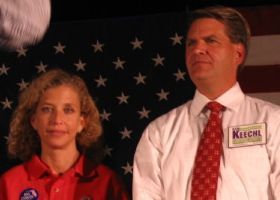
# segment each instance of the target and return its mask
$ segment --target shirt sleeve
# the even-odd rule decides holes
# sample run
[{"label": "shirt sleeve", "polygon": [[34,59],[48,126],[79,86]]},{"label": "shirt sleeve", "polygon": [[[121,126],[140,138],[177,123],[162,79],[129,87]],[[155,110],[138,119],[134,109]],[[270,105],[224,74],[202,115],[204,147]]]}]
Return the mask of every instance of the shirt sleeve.
[{"label": "shirt sleeve", "polygon": [[50,22],[51,14],[51,7],[50,0],[0,0],[0,47],[3,49],[14,50],[18,48],[35,44],[39,42],[43,37],[46,32]]},{"label": "shirt sleeve", "polygon": [[159,130],[155,128],[152,124],[147,127],[142,136],[139,142],[134,156],[133,175],[133,200],[161,200],[163,195],[161,172],[160,155],[161,157],[161,147],[160,143]]},{"label": "shirt sleeve", "polygon": [[280,113],[279,111],[276,115],[272,115],[272,118],[275,122],[270,124],[274,125],[272,130],[268,127],[268,130],[270,130],[270,134],[268,140],[267,148],[270,158],[271,166],[270,183],[274,199],[276,200],[280,200],[280,124],[279,119]]}]

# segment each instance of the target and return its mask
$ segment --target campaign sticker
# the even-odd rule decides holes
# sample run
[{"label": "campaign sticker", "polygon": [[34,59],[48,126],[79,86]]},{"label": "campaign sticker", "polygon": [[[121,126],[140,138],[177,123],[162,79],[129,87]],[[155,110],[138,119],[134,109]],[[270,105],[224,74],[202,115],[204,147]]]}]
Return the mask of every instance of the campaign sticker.
[{"label": "campaign sticker", "polygon": [[266,130],[266,123],[258,123],[254,124],[244,125],[232,127],[229,128],[229,148],[246,146],[257,145],[266,144],[267,135]]},{"label": "campaign sticker", "polygon": [[28,188],[21,192],[20,196],[20,200],[37,200],[40,198],[38,198],[39,196],[37,190],[32,188]]}]

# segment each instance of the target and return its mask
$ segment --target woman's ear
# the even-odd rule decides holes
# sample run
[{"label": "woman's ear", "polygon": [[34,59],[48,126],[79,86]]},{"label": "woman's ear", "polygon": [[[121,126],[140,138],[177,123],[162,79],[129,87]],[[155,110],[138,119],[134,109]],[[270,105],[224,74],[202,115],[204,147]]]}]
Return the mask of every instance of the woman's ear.
[{"label": "woman's ear", "polygon": [[33,114],[30,118],[30,120],[29,120],[31,125],[35,131],[36,129],[37,131],[37,123],[34,115]]},{"label": "woman's ear", "polygon": [[86,121],[85,123],[85,119],[84,116],[81,116],[80,121],[77,132],[79,133],[84,129],[85,125]]}]

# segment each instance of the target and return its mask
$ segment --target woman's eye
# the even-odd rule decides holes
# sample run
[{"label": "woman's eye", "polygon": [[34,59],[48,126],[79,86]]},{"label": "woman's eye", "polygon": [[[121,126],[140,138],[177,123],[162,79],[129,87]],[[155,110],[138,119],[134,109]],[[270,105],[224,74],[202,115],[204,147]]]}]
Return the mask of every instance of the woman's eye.
[{"label": "woman's eye", "polygon": [[41,110],[45,113],[49,113],[53,111],[54,110],[50,107],[42,107],[42,109]]},{"label": "woman's eye", "polygon": [[74,109],[70,107],[66,107],[64,110],[64,112],[69,114],[74,112]]}]

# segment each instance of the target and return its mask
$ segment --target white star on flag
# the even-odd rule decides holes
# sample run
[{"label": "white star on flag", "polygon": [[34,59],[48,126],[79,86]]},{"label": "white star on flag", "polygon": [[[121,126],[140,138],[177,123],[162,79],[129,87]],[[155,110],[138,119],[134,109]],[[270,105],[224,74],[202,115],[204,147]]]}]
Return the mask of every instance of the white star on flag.
[{"label": "white star on flag", "polygon": [[103,78],[100,74],[98,79],[94,79],[96,83],[97,81],[97,87],[101,87],[102,86],[106,87],[106,83],[105,83],[107,80],[107,78]]},{"label": "white star on flag", "polygon": [[182,45],[181,39],[182,41],[183,37],[184,36],[179,36],[177,32],[176,32],[174,36],[169,38],[173,41],[172,44],[174,46],[177,44]]},{"label": "white star on flag", "polygon": [[129,173],[132,174],[133,172],[133,166],[129,164],[131,163],[127,162],[126,165],[127,166],[122,166],[122,169],[124,169],[124,175],[129,174]]},{"label": "white star on flag", "polygon": [[22,91],[28,87],[29,83],[24,81],[24,79],[21,79],[21,82],[18,82],[17,84],[19,87],[19,91]]},{"label": "white star on flag", "polygon": [[4,136],[4,138],[6,141],[7,143],[8,141],[8,136]]},{"label": "white star on flag", "polygon": [[79,59],[78,63],[74,63],[74,64],[76,67],[76,71],[81,71],[79,70],[85,71],[85,69],[86,63],[85,63],[81,61],[83,60]]},{"label": "white star on flag", "polygon": [[142,49],[142,47],[143,41],[141,40],[140,42],[136,36],[135,39],[135,40],[130,42],[133,46],[133,50],[138,49]]},{"label": "white star on flag", "polygon": [[122,68],[120,69],[124,69],[124,66],[123,65],[127,62],[123,60],[122,60],[118,57],[117,56],[117,61],[115,61],[111,62],[115,65],[115,69]]},{"label": "white star on flag", "polygon": [[128,130],[127,127],[124,127],[124,130],[119,132],[122,136],[121,140],[122,138],[122,140],[126,138],[129,138],[130,140],[131,136],[130,136],[132,132],[132,130]]},{"label": "white star on flag", "polygon": [[138,76],[136,76],[132,77],[136,80],[136,85],[141,84],[141,83],[145,85],[145,80],[146,76],[142,76],[142,75],[139,71]]},{"label": "white star on flag", "polygon": [[146,118],[149,119],[149,114],[151,111],[150,110],[146,110],[146,109],[143,105],[142,110],[143,111],[139,110],[141,111],[136,111],[139,113],[140,117],[140,119]]},{"label": "white star on flag", "polygon": [[103,43],[99,43],[98,39],[96,42],[96,44],[92,44],[92,47],[94,47],[94,51],[95,53],[99,51],[102,52],[103,52],[103,48],[104,44]]},{"label": "white star on flag", "polygon": [[187,72],[182,72],[179,68],[177,72],[178,73],[173,73],[173,74],[176,78],[176,82],[180,80],[185,80],[184,76],[186,73]]},{"label": "white star on flag", "polygon": [[7,65],[3,64],[2,64],[2,67],[0,69],[0,76],[4,74],[7,75],[8,75],[8,70],[11,68],[5,66]]},{"label": "white star on flag", "polygon": [[21,47],[17,49],[16,52],[18,53],[17,56],[18,57],[24,56],[25,57],[28,50],[29,49]]},{"label": "white star on flag", "polygon": [[42,60],[41,62],[40,60],[40,64],[35,66],[37,69],[37,73],[47,72],[46,71],[46,69],[48,65],[47,64],[43,64]]},{"label": "white star on flag", "polygon": [[165,57],[161,57],[158,53],[156,58],[153,58],[151,59],[155,62],[154,66],[158,66],[159,65],[163,66],[164,65],[163,62],[165,59]]},{"label": "white star on flag", "polygon": [[111,113],[107,113],[106,110],[105,111],[104,108],[102,113],[100,113],[101,120],[105,120],[110,121],[109,118],[111,115]]},{"label": "white star on flag", "polygon": [[8,109],[12,109],[11,105],[13,102],[8,100],[8,99],[6,96],[5,101],[1,101],[1,103],[3,106],[2,110],[3,108],[3,110]]},{"label": "white star on flag", "polygon": [[112,154],[113,148],[111,148],[107,145],[105,145],[104,150],[104,155],[106,156],[110,156],[111,158]]},{"label": "white star on flag", "polygon": [[119,104],[126,103],[127,104],[128,103],[127,99],[128,101],[129,95],[124,95],[123,91],[121,94],[121,96],[118,96],[115,98],[119,99]]},{"label": "white star on flag", "polygon": [[66,47],[65,45],[62,45],[59,41],[58,44],[53,46],[55,49],[55,54],[61,53],[64,54],[65,53],[64,50]]},{"label": "white star on flag", "polygon": [[155,94],[159,96],[159,101],[164,100],[168,100],[167,96],[169,95],[169,92],[165,92],[162,88],[160,92],[161,93],[157,93]]}]

